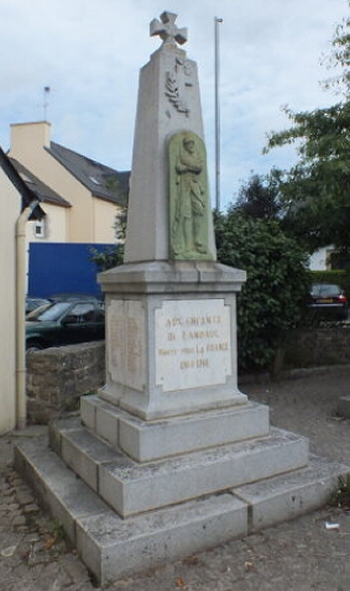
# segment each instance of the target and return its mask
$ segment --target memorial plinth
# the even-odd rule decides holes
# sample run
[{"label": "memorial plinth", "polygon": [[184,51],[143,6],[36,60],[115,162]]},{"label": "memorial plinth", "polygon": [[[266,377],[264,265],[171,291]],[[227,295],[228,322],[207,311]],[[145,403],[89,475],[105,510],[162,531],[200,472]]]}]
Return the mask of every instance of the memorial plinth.
[{"label": "memorial plinth", "polygon": [[127,264],[104,273],[100,278],[106,298],[107,320],[107,341],[112,345],[106,348],[106,384],[99,394],[102,398],[121,407],[146,420],[246,403],[248,399],[237,389],[236,344],[236,296],[245,278],[245,273],[210,261],[183,261],[171,263],[161,262]]},{"label": "memorial plinth", "polygon": [[245,272],[217,263],[208,187],[205,150],[196,64],[175,44],[185,42],[186,32],[175,25],[176,14],[165,13],[151,23],[151,35],[159,35],[164,42],[141,72],[133,158],[124,264],[98,276],[106,299],[106,384],[97,394],[81,398],[81,417],[57,421],[50,426],[50,446],[34,441],[21,442],[16,449],[16,466],[29,480],[55,518],[60,520],[77,552],[101,584],[197,552],[321,506],[338,485],[339,477],[350,471],[346,466],[309,457],[308,439],[269,426],[268,407],[250,401],[237,386],[236,298],[245,280]]}]

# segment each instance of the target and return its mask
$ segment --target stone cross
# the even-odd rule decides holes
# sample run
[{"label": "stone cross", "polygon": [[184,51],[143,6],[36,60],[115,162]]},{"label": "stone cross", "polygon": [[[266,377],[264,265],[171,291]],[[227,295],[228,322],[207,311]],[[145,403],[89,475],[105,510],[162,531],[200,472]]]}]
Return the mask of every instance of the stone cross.
[{"label": "stone cross", "polygon": [[183,28],[179,29],[175,23],[177,16],[176,14],[170,12],[164,11],[160,16],[160,21],[157,19],[153,19],[150,24],[150,36],[159,35],[163,41],[163,45],[176,45],[175,41],[181,45],[187,41],[187,28]]}]

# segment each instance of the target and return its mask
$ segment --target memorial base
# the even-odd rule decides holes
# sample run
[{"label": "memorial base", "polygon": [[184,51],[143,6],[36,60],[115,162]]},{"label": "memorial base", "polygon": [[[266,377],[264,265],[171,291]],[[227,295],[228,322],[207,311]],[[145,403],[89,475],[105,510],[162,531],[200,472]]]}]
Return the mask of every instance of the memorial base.
[{"label": "memorial base", "polygon": [[103,274],[101,280],[106,296],[107,320],[107,384],[98,394],[81,398],[81,416],[51,423],[48,446],[46,441],[22,441],[15,449],[16,467],[29,481],[54,518],[58,519],[83,560],[100,584],[206,549],[321,506],[339,485],[339,479],[350,470],[345,466],[318,458],[309,458],[308,439],[270,426],[268,407],[251,401],[238,390],[236,360],[236,296],[244,279],[244,273],[215,263],[189,263],[124,265]]},{"label": "memorial base", "polygon": [[236,317],[236,297],[245,279],[245,272],[212,262],[198,262],[183,261],[174,263],[158,262],[123,265],[99,275],[99,280],[105,293],[107,327],[106,384],[99,394],[101,398],[147,421],[172,416],[180,416],[194,412],[246,404],[248,398],[238,390],[237,382]]},{"label": "memorial base", "polygon": [[[267,527],[316,509],[326,504],[339,486],[340,479],[349,474],[349,468],[336,462],[312,456],[308,460],[307,466],[295,469],[250,483],[228,488],[193,499],[123,518],[101,496],[101,491],[87,484],[83,473],[95,479],[95,486],[98,486],[99,476],[111,460],[122,465],[124,459],[109,446],[100,448],[101,442],[96,438],[93,446],[88,445],[76,461],[80,463],[79,474],[67,466],[66,462],[48,446],[45,440],[24,440],[18,443],[15,450],[15,466],[33,488],[42,504],[62,526],[81,559],[100,585],[167,563],[219,545],[238,537],[243,537]],[[292,443],[289,434],[284,434],[288,443],[284,449],[274,447],[278,455],[277,462],[282,466],[283,455],[287,458],[293,445],[305,457],[305,439],[296,437]],[[266,441],[264,437],[256,446],[255,467],[261,468],[267,461],[269,470],[277,465],[273,452],[267,455],[263,450]],[[252,466],[253,455],[237,456],[238,465],[231,464],[227,472],[234,478],[244,469],[246,461]],[[59,441],[67,459],[69,454],[68,447],[63,444],[64,428],[56,424],[56,436],[50,435],[56,446]],[[147,495],[154,488],[150,482],[147,486]],[[277,436],[280,444],[284,433],[278,432]],[[199,476],[188,474],[190,481]],[[250,475],[254,479],[254,468]]]}]

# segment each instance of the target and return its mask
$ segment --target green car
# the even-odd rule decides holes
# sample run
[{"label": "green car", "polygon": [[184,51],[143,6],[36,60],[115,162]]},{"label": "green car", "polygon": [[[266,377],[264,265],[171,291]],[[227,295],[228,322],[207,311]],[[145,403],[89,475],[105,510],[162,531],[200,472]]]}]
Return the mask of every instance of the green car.
[{"label": "green car", "polygon": [[36,350],[64,345],[100,340],[103,340],[105,336],[105,316],[102,301],[90,299],[77,299],[58,301],[42,306],[29,314],[26,318],[26,350]]}]

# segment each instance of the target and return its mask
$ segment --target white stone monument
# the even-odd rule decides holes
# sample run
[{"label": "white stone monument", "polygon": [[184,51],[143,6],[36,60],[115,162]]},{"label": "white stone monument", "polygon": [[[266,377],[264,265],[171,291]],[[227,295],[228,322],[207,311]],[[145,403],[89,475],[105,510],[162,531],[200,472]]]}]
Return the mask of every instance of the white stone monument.
[{"label": "white stone monument", "polygon": [[247,398],[237,390],[236,343],[236,295],[245,279],[245,272],[216,263],[214,235],[210,205],[204,210],[207,221],[205,241],[209,255],[194,251],[190,261],[186,254],[179,261],[171,258],[169,142],[175,135],[188,132],[204,141],[199,88],[196,63],[188,59],[184,50],[177,47],[176,41],[185,43],[187,30],[177,28],[174,14],[165,12],[161,16],[161,21],[154,20],[150,25],[151,35],[160,35],[164,42],[152,56],[150,62],[141,70],[133,156],[125,251],[125,264],[99,276],[102,287],[106,294],[107,312],[107,382],[100,397],[146,420],[157,419],[202,410],[216,409],[247,403]]},{"label": "white stone monument", "polygon": [[16,464],[32,482],[56,518],[60,519],[80,556],[101,583],[217,545],[322,505],[346,468],[319,458],[309,461],[307,439],[269,426],[268,407],[252,402],[238,390],[236,352],[236,297],[245,279],[245,272],[217,264],[209,200],[197,67],[176,44],[186,41],[186,31],[177,28],[174,14],[166,12],[151,23],[151,35],[159,35],[164,42],[141,71],[131,181],[128,222],[124,264],[99,276],[106,298],[107,327],[106,342],[106,384],[97,395],[81,398],[81,417],[55,422],[50,428],[50,449],[35,441],[19,443],[16,452]]}]

